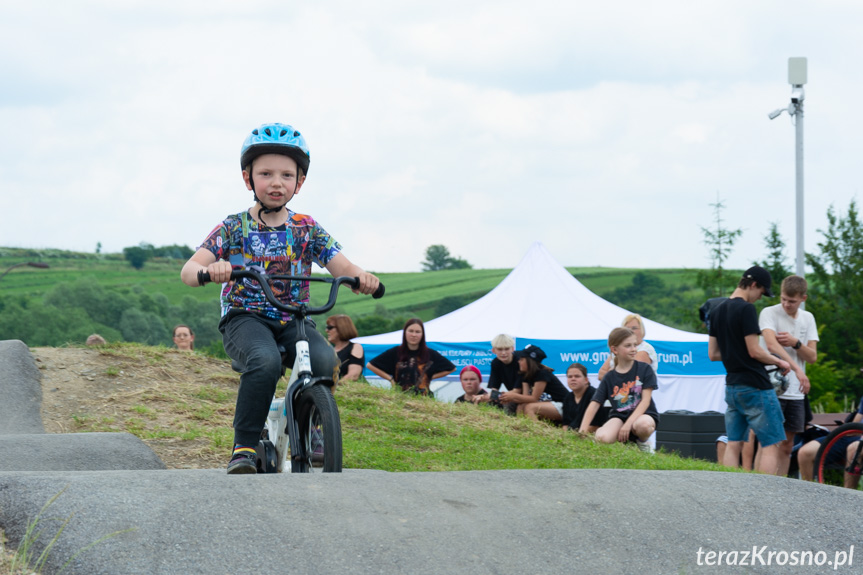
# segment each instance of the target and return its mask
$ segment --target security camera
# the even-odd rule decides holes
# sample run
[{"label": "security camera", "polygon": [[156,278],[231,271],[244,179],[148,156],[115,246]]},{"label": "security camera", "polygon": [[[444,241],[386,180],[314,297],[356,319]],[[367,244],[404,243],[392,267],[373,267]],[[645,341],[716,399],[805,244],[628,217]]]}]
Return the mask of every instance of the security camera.
[{"label": "security camera", "polygon": [[782,108],[781,108],[769,113],[768,116],[770,120],[772,120],[778,117],[786,109]]},{"label": "security camera", "polygon": [[794,104],[799,104],[804,98],[804,93],[802,87],[797,87],[793,89],[791,96],[791,102]]}]

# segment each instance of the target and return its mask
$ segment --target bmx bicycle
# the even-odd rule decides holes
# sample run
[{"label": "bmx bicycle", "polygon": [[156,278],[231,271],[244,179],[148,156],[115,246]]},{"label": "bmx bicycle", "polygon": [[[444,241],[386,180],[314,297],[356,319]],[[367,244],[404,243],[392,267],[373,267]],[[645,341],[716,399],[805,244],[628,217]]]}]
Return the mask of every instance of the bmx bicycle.
[{"label": "bmx bicycle", "polygon": [[[826,483],[827,470],[839,468],[836,464],[837,454],[831,455],[831,450],[838,449],[843,451],[841,458],[845,463],[842,467],[844,471],[852,475],[860,475],[863,470],[863,422],[851,422],[842,424],[827,435],[821,445],[815,459],[813,474],[816,481],[820,483]],[[852,442],[857,442],[852,457],[847,456],[847,449]]]},{"label": "bmx bicycle", "polygon": [[[309,473],[320,467],[323,472],[341,472],[343,451],[340,418],[331,390],[335,384],[332,374],[312,374],[308,340],[304,319],[308,316],[326,313],[335,305],[339,287],[344,284],[354,288],[359,288],[359,277],[317,277],[282,275],[266,275],[250,269],[232,270],[231,281],[250,279],[257,283],[272,306],[293,316],[298,323],[295,360],[292,366],[286,365],[287,354],[281,346],[283,370],[290,367],[291,372],[284,398],[274,398],[271,404],[270,413],[256,449],[256,465],[259,473],[284,472],[289,459],[291,473]],[[315,308],[305,304],[288,305],[278,300],[272,290],[272,283],[293,281],[330,283],[329,297],[326,304]],[[208,272],[203,270],[198,273],[199,285],[211,282]],[[385,286],[381,283],[372,297],[377,298],[384,296]]]}]

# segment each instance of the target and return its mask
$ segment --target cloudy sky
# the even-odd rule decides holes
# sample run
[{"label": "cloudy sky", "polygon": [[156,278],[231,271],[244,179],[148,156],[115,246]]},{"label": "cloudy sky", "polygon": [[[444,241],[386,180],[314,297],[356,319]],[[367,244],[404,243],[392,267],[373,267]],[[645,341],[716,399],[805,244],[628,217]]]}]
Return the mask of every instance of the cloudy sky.
[{"label": "cloudy sky", "polygon": [[417,271],[427,246],[441,243],[479,268],[513,268],[533,241],[540,241],[566,266],[697,267],[709,265],[700,227],[712,225],[711,203],[722,198],[726,226],[745,230],[728,265],[742,267],[766,256],[763,237],[774,220],[788,243],[789,265],[793,266],[795,223],[794,125],[787,113],[770,122],[766,113],[788,105],[787,57],[807,56],[810,80],[806,87],[806,250],[815,250],[831,204],[842,214],[860,193],[863,80],[859,34],[863,5],[855,0],[694,2],[688,1],[434,1],[387,0],[306,2],[249,0],[0,1],[0,235],[0,246],[94,250],[98,241],[108,253],[139,243],[197,245],[222,218],[252,204],[240,177],[239,149],[249,130],[266,121],[290,122],[306,135],[313,156],[308,180],[291,209],[312,215],[344,245],[347,257],[373,271]]}]

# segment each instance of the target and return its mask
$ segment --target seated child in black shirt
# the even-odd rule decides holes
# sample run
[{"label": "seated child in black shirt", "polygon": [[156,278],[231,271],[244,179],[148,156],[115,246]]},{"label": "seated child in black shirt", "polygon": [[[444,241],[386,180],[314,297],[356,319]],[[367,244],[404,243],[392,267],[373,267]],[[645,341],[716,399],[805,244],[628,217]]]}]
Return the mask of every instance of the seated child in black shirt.
[{"label": "seated child in black shirt", "polygon": [[609,336],[608,343],[610,351],[616,358],[616,366],[606,374],[592,398],[578,431],[587,433],[590,422],[606,400],[612,402],[608,421],[596,433],[596,440],[603,443],[625,442],[634,440],[641,451],[652,454],[653,450],[648,440],[655,430],[660,417],[651,396],[653,390],[657,388],[656,374],[648,364],[634,360],[637,353],[637,338],[629,328],[620,327],[613,329]]},{"label": "seated child in black shirt", "polygon": [[[567,368],[567,385],[573,391],[566,396],[563,402],[563,413],[561,421],[563,428],[578,431],[580,427],[587,409],[596,390],[589,382],[586,367],[579,363],[574,363]],[[593,432],[606,422],[609,409],[601,406],[588,427],[588,431]]]}]

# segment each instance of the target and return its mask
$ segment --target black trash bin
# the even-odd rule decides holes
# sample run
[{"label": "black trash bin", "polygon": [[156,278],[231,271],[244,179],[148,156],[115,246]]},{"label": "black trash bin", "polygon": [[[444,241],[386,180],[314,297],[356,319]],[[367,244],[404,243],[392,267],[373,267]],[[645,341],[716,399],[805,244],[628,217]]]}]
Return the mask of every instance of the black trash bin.
[{"label": "black trash bin", "polygon": [[725,422],[723,413],[712,411],[698,413],[682,410],[662,412],[656,434],[657,448],[663,448],[667,451],[672,451],[682,456],[703,459],[716,462],[716,441],[718,437],[725,434]]}]

